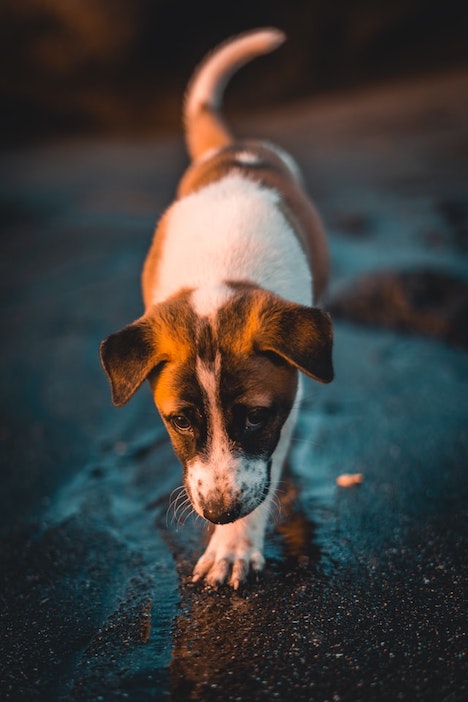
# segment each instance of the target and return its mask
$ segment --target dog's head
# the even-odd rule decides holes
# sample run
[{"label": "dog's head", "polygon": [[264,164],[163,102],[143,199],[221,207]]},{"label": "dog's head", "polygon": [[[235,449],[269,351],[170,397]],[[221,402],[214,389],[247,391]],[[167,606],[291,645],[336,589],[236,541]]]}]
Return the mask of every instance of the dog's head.
[{"label": "dog's head", "polygon": [[321,382],[330,382],[333,377],[331,354],[332,332],[330,318],[321,310],[288,302],[270,292],[252,286],[235,284],[202,291],[185,291],[149,309],[142,318],[107,338],[101,345],[101,358],[112,387],[113,402],[120,406],[128,401],[145,379],[149,379],[155,402],[170,435],[174,449],[184,468],[184,483],[192,503],[198,514],[215,523],[228,523],[247,515],[260,504],[268,493],[272,455],[279,441],[282,428],[292,408],[296,394],[298,369]]}]

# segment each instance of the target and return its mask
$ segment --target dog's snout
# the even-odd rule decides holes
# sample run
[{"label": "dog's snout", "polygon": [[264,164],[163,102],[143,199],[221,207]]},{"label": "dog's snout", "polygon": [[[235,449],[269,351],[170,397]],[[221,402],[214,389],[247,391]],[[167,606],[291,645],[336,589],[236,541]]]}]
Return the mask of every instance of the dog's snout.
[{"label": "dog's snout", "polygon": [[228,509],[226,509],[222,506],[215,503],[210,503],[204,506],[203,511],[204,517],[209,521],[215,524],[226,524],[235,521],[240,516],[241,510],[241,506],[237,503],[233,505]]},{"label": "dog's snout", "polygon": [[219,525],[229,524],[245,517],[255,510],[265,499],[268,495],[270,483],[270,462],[266,463],[263,459],[247,459],[237,456],[220,469],[218,465],[207,464],[197,460],[188,463],[185,479],[187,491],[193,506],[198,514],[214,524]]}]

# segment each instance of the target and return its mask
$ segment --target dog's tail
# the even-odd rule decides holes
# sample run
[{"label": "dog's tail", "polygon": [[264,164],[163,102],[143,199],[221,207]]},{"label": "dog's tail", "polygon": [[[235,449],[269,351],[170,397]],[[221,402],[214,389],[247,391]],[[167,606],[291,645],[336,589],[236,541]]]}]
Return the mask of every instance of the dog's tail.
[{"label": "dog's tail", "polygon": [[224,90],[231,76],[240,68],[255,57],[271,52],[282,44],[286,37],[282,31],[272,28],[265,28],[250,31],[233,38],[222,44],[206,57],[196,70],[187,90],[184,107],[184,119],[187,148],[192,159],[198,158],[208,150],[225,146],[234,140],[221,114],[222,101]]}]

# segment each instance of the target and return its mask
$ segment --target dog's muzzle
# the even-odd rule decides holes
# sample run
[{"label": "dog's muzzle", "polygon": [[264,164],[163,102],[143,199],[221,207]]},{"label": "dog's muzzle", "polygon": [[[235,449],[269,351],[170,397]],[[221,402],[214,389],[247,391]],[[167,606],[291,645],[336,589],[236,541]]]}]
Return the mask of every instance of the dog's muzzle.
[{"label": "dog's muzzle", "polygon": [[241,490],[234,496],[229,496],[224,493],[212,493],[205,499],[199,499],[199,505],[203,517],[209,521],[217,525],[228,524],[246,516],[259,506],[265,499],[268,494],[270,485],[271,465],[271,458],[266,465],[266,480],[261,491],[255,490]]}]

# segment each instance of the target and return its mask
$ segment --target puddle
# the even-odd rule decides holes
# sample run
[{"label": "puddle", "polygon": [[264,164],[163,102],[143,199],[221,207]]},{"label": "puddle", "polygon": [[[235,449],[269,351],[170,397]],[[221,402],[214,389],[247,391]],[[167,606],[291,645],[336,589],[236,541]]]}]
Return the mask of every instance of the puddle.
[{"label": "puddle", "polygon": [[[132,437],[130,428],[114,428],[106,438],[101,439],[89,464],[59,491],[46,516],[43,540],[54,527],[68,531],[74,548],[88,550],[93,579],[100,582],[96,595],[101,602],[101,618],[93,635],[75,655],[69,682],[61,692],[63,699],[98,699],[104,681],[108,690],[140,700],[172,694],[173,698],[205,699],[208,694],[218,694],[222,684],[220,672],[231,667],[241,686],[245,684],[239,658],[249,655],[240,652],[242,642],[262,636],[259,620],[265,619],[272,653],[283,630],[304,625],[304,612],[284,623],[284,609],[276,603],[279,588],[283,599],[296,600],[301,589],[320,592],[323,580],[322,555],[316,536],[317,528],[304,509],[294,476],[287,470],[280,485],[276,515],[270,522],[266,543],[266,569],[260,576],[251,578],[238,593],[226,586],[215,590],[191,583],[191,572],[209,537],[209,526],[191,510],[179,485],[181,471],[162,426],[158,423]],[[106,561],[110,543],[117,554],[110,566]],[[108,546],[101,550],[98,543],[108,541]],[[114,439],[116,430],[125,438]]]}]

